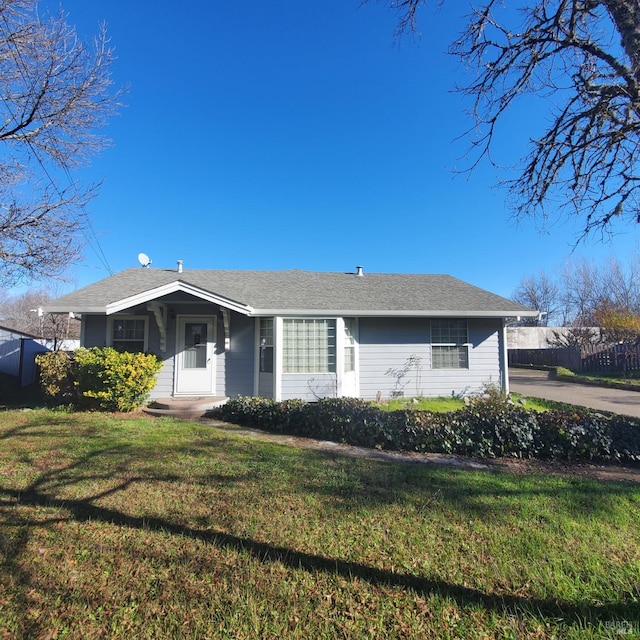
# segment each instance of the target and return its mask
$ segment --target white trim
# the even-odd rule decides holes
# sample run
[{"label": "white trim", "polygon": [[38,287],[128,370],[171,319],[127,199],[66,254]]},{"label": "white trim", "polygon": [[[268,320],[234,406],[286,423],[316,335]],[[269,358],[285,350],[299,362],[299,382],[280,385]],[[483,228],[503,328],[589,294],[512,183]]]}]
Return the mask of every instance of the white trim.
[{"label": "white trim", "polygon": [[336,391],[337,397],[342,397],[342,375],[344,372],[344,351],[345,341],[344,318],[340,317],[335,319],[336,335],[335,373],[336,375]]},{"label": "white trim", "polygon": [[274,363],[273,382],[274,386],[273,391],[273,397],[276,401],[280,401],[282,397],[283,360],[283,346],[284,342],[283,337],[283,317],[274,317]]},{"label": "white trim", "polygon": [[377,310],[303,309],[253,309],[247,315],[258,317],[264,316],[299,317],[333,318],[340,317],[406,317],[431,318],[456,318],[460,319],[473,318],[503,318],[507,319],[519,317],[538,317],[538,312],[521,311],[517,313],[505,311],[472,311],[450,310]]},{"label": "white trim", "polygon": [[[306,317],[412,317],[433,318],[446,317],[469,318],[502,318],[506,320],[524,317],[536,318],[540,315],[538,311],[510,311],[498,310],[492,311],[474,310],[470,311],[454,310],[431,310],[425,309],[392,311],[388,309],[376,310],[342,309],[256,309],[233,301],[226,298],[198,290],[183,283],[177,283],[183,285],[164,291],[169,285],[102,306],[75,307],[71,310],[77,313],[98,314],[105,314],[109,315],[152,300],[156,297],[179,291],[189,293],[203,300],[215,303],[250,317],[277,316]],[[46,313],[68,313],[71,308],[67,305],[62,307],[53,305],[42,307]]]},{"label": "white trim", "polygon": [[157,301],[152,301],[147,304],[147,310],[153,313],[155,318],[159,333],[159,348],[162,353],[166,352],[167,322],[167,308],[165,304],[162,304]]},{"label": "white trim", "polygon": [[337,387],[337,393],[339,397],[345,396],[344,391],[345,377],[348,375],[354,375],[354,383],[353,388],[347,395],[350,397],[360,397],[359,357],[359,322],[357,317],[346,316],[354,321],[354,372],[346,372],[344,367],[345,363],[344,354],[346,346],[345,321],[345,317],[336,317],[336,365]]},{"label": "white trim", "polygon": [[[215,355],[217,340],[217,317],[212,314],[185,314],[176,315],[175,332],[173,391],[173,395],[178,397],[182,396],[203,395],[215,395],[216,375],[216,368],[217,364]],[[204,322],[211,323],[211,337],[207,341],[207,357],[210,364],[206,369],[210,371],[209,386],[208,390],[204,392],[200,390],[190,390],[178,392],[179,372],[181,361],[179,351],[182,339],[180,335],[180,323],[189,319],[200,319]]]},{"label": "white trim", "polygon": [[147,290],[129,297],[107,304],[104,308],[99,309],[109,315],[139,305],[176,292],[183,292],[192,295],[205,301],[217,304],[233,310],[248,316],[252,315],[253,311],[251,307],[228,299],[180,281],[175,281],[153,289]]},{"label": "white trim", "polygon": [[223,307],[221,310],[222,319],[223,323],[224,339],[224,351],[226,352],[230,351],[230,316],[228,308]]},{"label": "white trim", "polygon": [[502,389],[505,394],[508,395],[510,391],[508,363],[508,347],[507,326],[506,322],[503,322],[501,339],[502,343],[500,350],[500,362],[502,370],[501,374],[502,380]]},{"label": "white trim", "polygon": [[260,318],[254,318],[254,368],[253,395],[255,397],[259,395],[260,364]]},{"label": "white trim", "polygon": [[60,306],[56,305],[47,305],[42,307],[45,313],[68,313],[71,311],[76,313],[91,314],[105,314],[105,305],[97,306],[82,306],[70,308],[69,305]]}]

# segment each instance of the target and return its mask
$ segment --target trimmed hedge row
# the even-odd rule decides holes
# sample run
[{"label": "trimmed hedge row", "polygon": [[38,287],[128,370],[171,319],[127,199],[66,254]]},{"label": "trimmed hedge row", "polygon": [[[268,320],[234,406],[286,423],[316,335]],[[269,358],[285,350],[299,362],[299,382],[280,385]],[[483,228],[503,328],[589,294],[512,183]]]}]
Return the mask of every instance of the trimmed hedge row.
[{"label": "trimmed hedge row", "polygon": [[216,411],[216,416],[223,420],[272,432],[329,440],[368,448],[452,454],[482,457],[509,457],[585,461],[640,462],[640,421],[620,416],[607,416],[586,410],[535,412],[492,397],[485,399],[474,399],[463,409],[448,414],[416,410],[385,411],[366,401],[351,398],[323,399],[313,403],[294,400],[280,402],[262,398],[239,397],[230,400]]}]

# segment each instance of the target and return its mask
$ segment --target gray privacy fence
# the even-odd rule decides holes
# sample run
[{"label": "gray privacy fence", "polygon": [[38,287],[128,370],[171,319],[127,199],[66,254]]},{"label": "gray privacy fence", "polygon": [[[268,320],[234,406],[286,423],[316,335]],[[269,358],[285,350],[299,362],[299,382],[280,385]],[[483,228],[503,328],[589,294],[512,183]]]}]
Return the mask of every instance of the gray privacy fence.
[{"label": "gray privacy fence", "polygon": [[509,349],[508,354],[508,358],[509,366],[549,366],[554,367],[561,366],[574,371],[582,371],[581,354],[579,348],[540,348],[536,349]]},{"label": "gray privacy fence", "polygon": [[581,349],[577,347],[563,348],[517,349],[509,349],[509,366],[563,366],[577,373],[623,374],[628,375],[640,374],[640,345],[617,344],[608,346],[596,345]]},{"label": "gray privacy fence", "polygon": [[73,350],[79,347],[79,340],[55,341],[51,339],[39,338],[11,329],[0,327],[0,372],[14,377],[18,379],[20,386],[28,386],[37,381],[37,368],[35,362],[36,355],[55,349]]}]

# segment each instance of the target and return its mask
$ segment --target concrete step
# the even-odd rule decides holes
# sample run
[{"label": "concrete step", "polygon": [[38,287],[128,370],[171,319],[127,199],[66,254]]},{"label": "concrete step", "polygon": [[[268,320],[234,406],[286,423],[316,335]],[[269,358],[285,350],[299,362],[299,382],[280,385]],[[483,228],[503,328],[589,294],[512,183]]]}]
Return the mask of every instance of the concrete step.
[{"label": "concrete step", "polygon": [[214,408],[223,405],[228,399],[227,397],[200,396],[196,397],[173,397],[154,399],[148,406],[143,408],[143,411],[149,415],[158,416],[167,416],[188,419],[195,419],[203,416]]}]

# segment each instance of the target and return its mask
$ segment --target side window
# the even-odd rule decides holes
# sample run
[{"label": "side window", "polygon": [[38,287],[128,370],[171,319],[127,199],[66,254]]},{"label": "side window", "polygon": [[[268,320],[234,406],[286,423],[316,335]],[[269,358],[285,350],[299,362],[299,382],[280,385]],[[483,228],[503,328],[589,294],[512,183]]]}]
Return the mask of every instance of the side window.
[{"label": "side window", "polygon": [[449,319],[431,320],[432,369],[469,369],[468,348],[468,329],[466,320]]},{"label": "side window", "polygon": [[123,317],[121,318],[116,316],[111,320],[110,337],[110,342],[112,347],[119,351],[140,352],[146,351],[146,327],[147,319],[143,317]]},{"label": "side window", "polygon": [[260,349],[259,356],[260,372],[273,373],[273,345],[274,323],[273,318],[260,318]]},{"label": "side window", "polygon": [[356,339],[355,335],[356,329],[356,322],[355,318],[344,318],[344,372],[351,372],[355,371],[355,361]]}]

